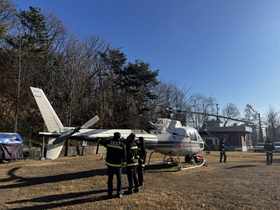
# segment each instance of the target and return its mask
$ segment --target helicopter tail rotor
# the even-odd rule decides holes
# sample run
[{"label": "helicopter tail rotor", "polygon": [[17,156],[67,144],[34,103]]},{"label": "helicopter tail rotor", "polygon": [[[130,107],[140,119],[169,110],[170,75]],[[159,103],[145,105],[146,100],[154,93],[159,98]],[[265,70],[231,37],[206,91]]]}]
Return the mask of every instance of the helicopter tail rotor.
[{"label": "helicopter tail rotor", "polygon": [[65,132],[60,136],[53,142],[53,145],[56,146],[59,144],[63,143],[74,134],[78,132],[79,132],[80,129],[85,129],[93,125],[98,122],[99,118],[100,117],[96,116],[94,117],[81,126],[73,129],[74,130],[69,130]]}]

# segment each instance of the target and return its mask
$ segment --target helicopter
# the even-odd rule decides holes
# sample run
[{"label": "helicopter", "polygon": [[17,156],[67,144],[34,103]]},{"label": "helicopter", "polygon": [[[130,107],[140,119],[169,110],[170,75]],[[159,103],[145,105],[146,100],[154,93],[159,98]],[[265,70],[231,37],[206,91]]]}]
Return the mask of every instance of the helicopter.
[{"label": "helicopter", "polygon": [[[195,128],[182,126],[181,122],[174,119],[166,118],[158,118],[156,122],[150,122],[154,129],[148,131],[127,129],[87,129],[99,121],[99,117],[95,116],[83,125],[78,127],[64,127],[42,89],[33,87],[30,87],[36,102],[49,132],[39,132],[39,134],[49,138],[47,148],[46,158],[53,160],[58,157],[66,140],[68,139],[97,142],[101,139],[108,139],[112,138],[115,132],[121,133],[122,138],[126,139],[130,133],[134,133],[137,138],[144,137],[146,147],[154,151],[150,154],[149,163],[153,153],[158,152],[164,155],[163,162],[172,162],[181,164],[179,170],[183,170],[188,169],[195,168],[205,165],[206,159],[201,155],[199,153],[204,150],[205,144],[199,133]],[[184,168],[180,160],[180,156],[185,156],[185,160],[190,160],[194,165],[191,167]],[[166,159],[167,155],[171,158]],[[195,163],[200,162],[200,165]]]}]

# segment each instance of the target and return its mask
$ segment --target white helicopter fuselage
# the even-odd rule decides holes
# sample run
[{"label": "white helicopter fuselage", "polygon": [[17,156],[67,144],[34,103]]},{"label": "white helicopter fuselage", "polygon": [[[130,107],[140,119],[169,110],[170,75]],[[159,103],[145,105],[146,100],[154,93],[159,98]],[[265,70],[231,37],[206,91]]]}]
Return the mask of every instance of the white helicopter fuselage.
[{"label": "white helicopter fuselage", "polygon": [[204,148],[204,142],[199,134],[196,129],[189,127],[183,127],[179,121],[175,120],[167,119],[163,118],[159,118],[157,122],[153,125],[158,129],[149,131],[156,135],[158,140],[155,145],[151,142],[146,141],[147,147],[152,148],[156,151],[166,155],[179,155],[185,156],[195,154],[203,150]]},{"label": "white helicopter fuselage", "polygon": [[[174,155],[185,156],[195,154],[202,151],[204,148],[204,143],[202,139],[196,129],[189,127],[170,127],[167,129],[163,129],[151,130],[147,132],[143,130],[119,129],[81,129],[78,133],[71,135],[70,139],[78,140],[91,141],[98,141],[98,139],[107,139],[112,138],[115,132],[121,133],[121,137],[125,140],[130,133],[135,133],[136,137],[136,141],[140,137],[144,137],[146,146],[148,148],[156,151],[165,155]],[[54,138],[59,136],[63,133],[70,130],[75,129],[72,127],[64,127],[61,129],[61,133],[40,132],[39,134],[45,136],[54,137]],[[160,119],[159,123],[160,122],[171,122],[171,119]],[[159,127],[162,124],[154,124]]]},{"label": "white helicopter fuselage", "polygon": [[92,119],[79,128],[79,129],[71,127],[64,127],[58,117],[50,103],[41,89],[31,87],[32,92],[42,115],[49,132],[40,132],[39,134],[49,137],[46,159],[55,159],[58,157],[66,139],[72,139],[90,141],[97,141],[100,139],[108,139],[113,137],[115,132],[120,132],[123,139],[126,139],[130,133],[135,133],[137,140],[140,136],[144,137],[146,143],[146,147],[152,149],[165,155],[175,155],[190,156],[196,154],[204,149],[204,143],[196,129],[188,127],[183,127],[179,121],[165,118],[159,118],[156,123],[151,123],[155,130],[146,131],[142,130],[120,129],[85,129],[94,122],[97,122],[99,118],[97,116]]}]

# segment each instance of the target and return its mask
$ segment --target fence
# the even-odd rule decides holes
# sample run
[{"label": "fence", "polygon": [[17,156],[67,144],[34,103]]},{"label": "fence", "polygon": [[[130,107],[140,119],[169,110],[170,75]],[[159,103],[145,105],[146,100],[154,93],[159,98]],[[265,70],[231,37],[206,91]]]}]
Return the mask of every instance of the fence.
[{"label": "fence", "polygon": [[[72,156],[89,155],[96,154],[96,152],[97,146],[88,146],[84,147],[80,146],[76,146],[74,147],[68,147],[68,156]],[[24,147],[23,150],[25,158],[40,159],[46,155],[46,148],[44,148],[44,152],[42,155],[42,148],[38,147]],[[102,146],[99,146],[98,154],[102,154],[106,153],[106,148]],[[61,150],[60,156],[64,156],[65,152],[65,147],[63,147],[62,152]]]}]

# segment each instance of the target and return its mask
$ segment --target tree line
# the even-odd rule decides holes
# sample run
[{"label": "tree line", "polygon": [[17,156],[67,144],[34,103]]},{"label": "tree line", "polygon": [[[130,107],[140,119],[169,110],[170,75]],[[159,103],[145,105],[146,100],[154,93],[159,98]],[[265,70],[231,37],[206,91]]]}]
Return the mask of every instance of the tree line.
[{"label": "tree line", "polygon": [[[145,129],[149,128],[148,121],[156,117],[167,117],[166,108],[172,107],[174,111],[171,115],[186,125],[200,129],[209,117],[201,115],[194,115],[183,112],[188,110],[207,113],[215,113],[219,110],[215,98],[206,96],[202,94],[189,94],[190,87],[180,87],[174,82],[159,81],[158,77],[161,70],[151,70],[151,64],[138,59],[133,62],[127,62],[127,58],[121,48],[113,47],[110,43],[96,35],[81,36],[69,30],[65,24],[52,13],[47,11],[42,12],[40,8],[30,6],[28,11],[16,10],[15,6],[11,0],[0,0],[0,85],[1,89],[0,96],[0,131],[20,133],[26,139],[36,139],[38,131],[42,131],[44,124],[30,90],[29,86],[37,86],[43,89],[56,111],[64,126],[79,126],[97,114],[101,120],[95,126],[99,128],[140,128]],[[219,112],[228,117],[239,118],[241,114],[234,103],[229,103]],[[278,137],[279,124],[275,123],[279,117],[277,111],[272,120],[267,120],[269,126]],[[244,111],[245,119],[257,122],[256,115],[247,106]],[[272,107],[272,112],[267,112],[271,114],[275,111]],[[234,123],[226,121],[225,124]]]}]

